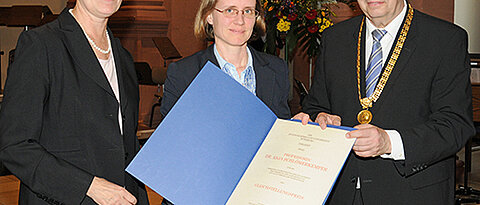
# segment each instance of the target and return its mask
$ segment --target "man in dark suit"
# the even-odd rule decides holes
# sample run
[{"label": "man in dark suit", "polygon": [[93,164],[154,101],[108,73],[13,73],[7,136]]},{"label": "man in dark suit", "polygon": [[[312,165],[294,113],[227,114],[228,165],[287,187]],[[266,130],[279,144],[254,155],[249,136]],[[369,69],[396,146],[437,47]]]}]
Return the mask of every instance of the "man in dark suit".
[{"label": "man in dark suit", "polygon": [[454,154],[462,148],[469,137],[474,134],[472,116],[469,60],[467,50],[467,36],[464,30],[450,23],[427,15],[415,10],[404,0],[357,0],[365,15],[338,24],[323,33],[321,51],[317,61],[314,81],[303,108],[304,113],[297,114],[294,118],[306,120],[309,116],[324,128],[326,124],[353,126],[359,129],[348,133],[347,137],[356,138],[355,145],[338,179],[329,199],[330,204],[454,204]]},{"label": "man in dark suit", "polygon": [[110,32],[107,27],[107,18],[119,8],[121,1],[108,1],[102,0],[92,1],[78,0],[74,10],[65,9],[55,21],[38,28],[23,32],[20,37],[17,45],[14,63],[10,67],[5,89],[5,95],[0,114],[0,160],[21,181],[19,204],[148,204],[145,186],[134,179],[123,170],[139,150],[139,145],[136,135],[139,96],[138,85],[131,55]]}]

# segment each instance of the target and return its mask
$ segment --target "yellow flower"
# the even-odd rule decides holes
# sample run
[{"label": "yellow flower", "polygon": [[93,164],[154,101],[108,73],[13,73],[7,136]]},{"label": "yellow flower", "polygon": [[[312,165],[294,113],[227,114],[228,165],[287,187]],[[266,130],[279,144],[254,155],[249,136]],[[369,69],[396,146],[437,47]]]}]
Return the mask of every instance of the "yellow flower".
[{"label": "yellow flower", "polygon": [[268,10],[268,11],[272,11],[273,10],[273,6],[271,6]]},{"label": "yellow flower", "polygon": [[320,33],[322,33],[327,27],[323,25],[321,25],[319,30],[317,31]]},{"label": "yellow flower", "polygon": [[330,19],[326,18],[324,18],[323,23],[321,25],[319,30],[317,31],[320,33],[321,33],[327,28],[333,25],[333,23]]},{"label": "yellow flower", "polygon": [[324,23],[325,26],[328,27],[332,25],[332,22],[331,21],[326,19],[326,21]]},{"label": "yellow flower", "polygon": [[268,1],[265,1],[263,7],[266,8],[268,3]]},{"label": "yellow flower", "polygon": [[284,21],[283,19],[279,19],[281,20],[277,23],[277,30],[281,32],[286,32],[286,31],[290,30],[290,25],[292,24],[288,21]]}]

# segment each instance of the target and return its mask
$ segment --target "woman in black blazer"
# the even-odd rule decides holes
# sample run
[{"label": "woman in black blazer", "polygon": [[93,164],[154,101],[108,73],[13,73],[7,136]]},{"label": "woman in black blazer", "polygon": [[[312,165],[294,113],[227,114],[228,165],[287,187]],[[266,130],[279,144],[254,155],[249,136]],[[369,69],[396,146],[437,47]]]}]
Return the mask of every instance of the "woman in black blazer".
[{"label": "woman in black blazer", "polygon": [[23,32],[19,38],[15,54],[16,58],[9,70],[0,117],[0,160],[21,181],[19,204],[148,204],[145,186],[132,178],[124,170],[139,148],[136,132],[138,117],[138,85],[131,55],[121,45],[119,40],[114,38],[107,26],[108,17],[117,11],[122,0],[78,0],[73,10],[65,9],[55,21],[38,28]]},{"label": "woman in black blazer", "polygon": [[248,41],[264,34],[265,26],[263,10],[259,0],[202,0],[195,21],[195,34],[198,38],[215,42],[206,49],[196,53],[179,61],[170,64],[167,73],[167,77],[165,82],[161,110],[162,115],[166,115],[202,68],[208,61],[212,62],[264,102],[279,118],[290,118],[290,111],[287,103],[289,90],[288,69],[286,63],[277,57],[257,51],[247,45]]}]

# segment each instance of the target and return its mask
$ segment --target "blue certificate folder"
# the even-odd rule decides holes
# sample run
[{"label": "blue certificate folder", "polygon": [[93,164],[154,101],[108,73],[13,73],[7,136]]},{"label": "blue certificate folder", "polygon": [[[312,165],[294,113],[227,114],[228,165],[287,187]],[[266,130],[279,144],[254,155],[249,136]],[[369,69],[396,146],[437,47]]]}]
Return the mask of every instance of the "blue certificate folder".
[{"label": "blue certificate folder", "polygon": [[204,204],[212,205],[225,204],[272,126],[277,118],[273,112],[259,99],[209,61],[186,90],[131,163],[127,166],[126,171],[167,199],[177,205]]}]

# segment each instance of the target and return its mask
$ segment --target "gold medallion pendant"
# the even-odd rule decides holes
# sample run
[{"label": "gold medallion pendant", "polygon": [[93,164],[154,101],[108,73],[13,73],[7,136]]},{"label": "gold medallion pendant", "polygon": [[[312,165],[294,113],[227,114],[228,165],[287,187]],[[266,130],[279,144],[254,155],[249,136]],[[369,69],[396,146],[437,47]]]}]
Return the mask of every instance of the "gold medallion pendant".
[{"label": "gold medallion pendant", "polygon": [[362,98],[361,91],[361,82],[360,78],[361,62],[361,43],[363,26],[365,21],[365,16],[362,20],[359,31],[358,35],[357,50],[357,61],[356,65],[357,71],[357,79],[358,97],[363,110],[360,111],[357,115],[357,119],[359,123],[363,124],[367,124],[371,122],[373,118],[372,113],[367,109],[372,107],[374,103],[378,100],[390,76],[403,48],[407,35],[413,19],[414,10],[409,3],[408,6],[408,10],[405,22],[404,22],[398,38],[395,44],[393,52],[387,63],[384,71],[381,75],[381,77],[378,82],[373,93],[369,96]]},{"label": "gold medallion pendant", "polygon": [[362,124],[366,124],[370,123],[373,117],[372,113],[368,110],[364,110],[360,111],[357,115],[357,118],[358,122]]}]

